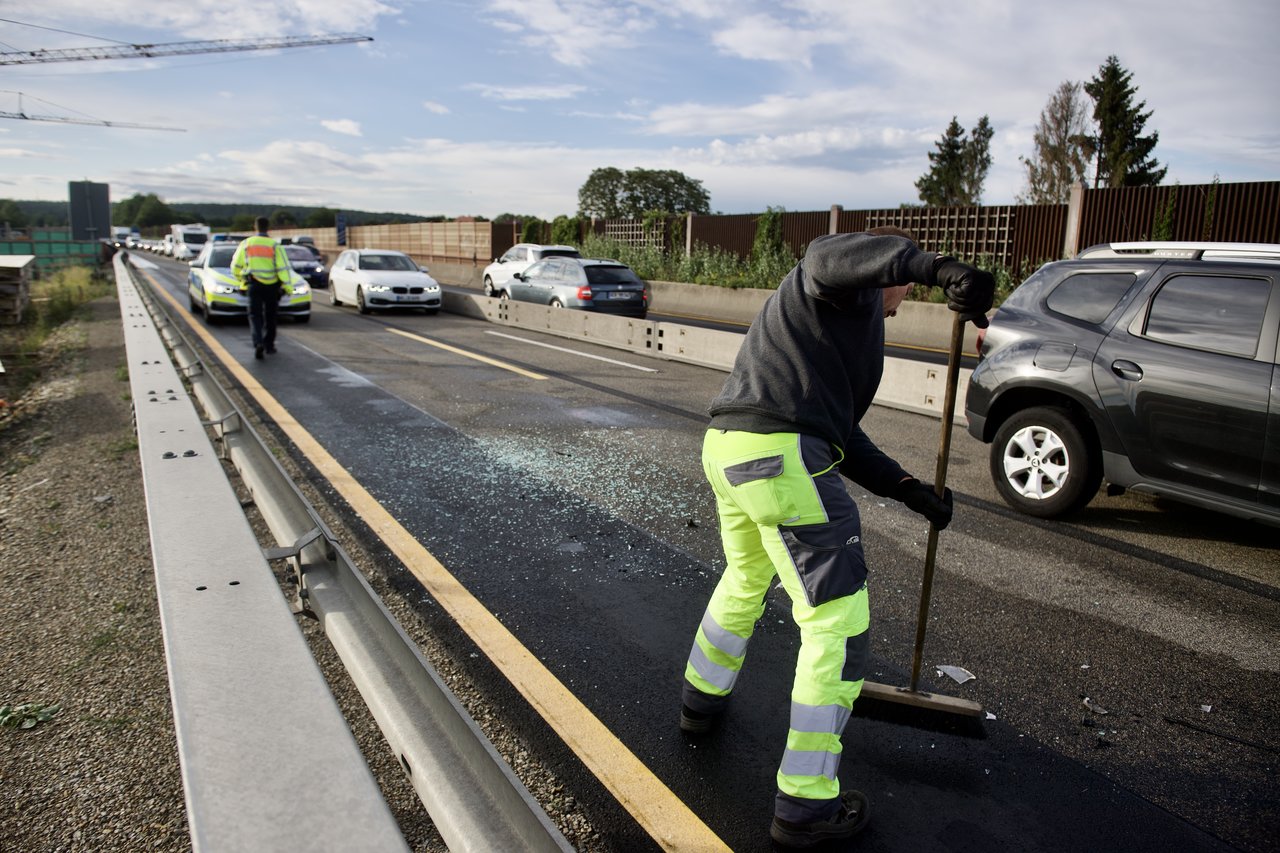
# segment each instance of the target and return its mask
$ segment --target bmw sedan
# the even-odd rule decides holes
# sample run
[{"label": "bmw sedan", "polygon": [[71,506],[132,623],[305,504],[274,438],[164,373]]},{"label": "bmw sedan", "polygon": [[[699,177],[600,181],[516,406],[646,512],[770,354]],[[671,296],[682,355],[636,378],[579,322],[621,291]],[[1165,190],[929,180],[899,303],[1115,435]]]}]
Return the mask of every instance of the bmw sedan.
[{"label": "bmw sedan", "polygon": [[422,309],[425,313],[434,314],[439,311],[442,301],[441,287],[433,278],[409,256],[399,251],[370,249],[349,249],[341,253],[329,272],[331,304],[337,306],[352,302],[363,315],[375,310],[410,308]]},{"label": "bmw sedan", "polygon": [[[234,242],[210,242],[204,246],[197,258],[189,263],[188,286],[189,305],[192,312],[203,314],[207,323],[214,323],[223,318],[248,317],[248,288],[231,274],[230,266],[237,246]],[[282,290],[278,310],[278,317],[290,317],[300,322],[308,322],[311,314],[311,290],[306,280],[294,274],[292,282],[293,293],[286,293]]]},{"label": "bmw sedan", "polygon": [[563,257],[551,257],[535,263],[523,272],[514,274],[499,298],[542,304],[555,308],[569,308],[641,318],[646,317],[650,298],[649,287],[631,268],[614,259],[590,259]]}]

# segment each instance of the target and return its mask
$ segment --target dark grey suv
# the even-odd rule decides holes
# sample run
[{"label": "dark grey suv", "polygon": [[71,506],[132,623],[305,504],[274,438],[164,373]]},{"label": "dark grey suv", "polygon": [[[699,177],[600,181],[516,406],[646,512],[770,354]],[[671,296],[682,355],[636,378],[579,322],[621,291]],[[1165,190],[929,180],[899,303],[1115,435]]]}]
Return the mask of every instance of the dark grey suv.
[{"label": "dark grey suv", "polygon": [[1093,246],[1070,260],[1047,264],[1024,282],[999,308],[979,344],[981,359],[970,379],[965,407],[970,434],[991,445],[990,468],[997,489],[1012,507],[1038,517],[1056,517],[1080,509],[1092,499],[1105,478],[1110,494],[1127,489],[1166,497],[1280,526],[1280,244],[1126,243]]}]

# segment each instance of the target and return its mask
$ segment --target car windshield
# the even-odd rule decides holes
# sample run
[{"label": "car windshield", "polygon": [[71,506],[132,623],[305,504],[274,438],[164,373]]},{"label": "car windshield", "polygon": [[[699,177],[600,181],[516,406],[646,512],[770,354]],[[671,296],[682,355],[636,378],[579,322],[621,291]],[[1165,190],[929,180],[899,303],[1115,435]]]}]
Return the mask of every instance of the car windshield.
[{"label": "car windshield", "polygon": [[183,241],[192,244],[202,244],[208,242],[208,235],[202,232],[183,232]]},{"label": "car windshield", "polygon": [[417,266],[410,257],[403,255],[379,254],[361,255],[358,268],[366,270],[405,271],[417,271]]},{"label": "car windshield", "polygon": [[590,284],[638,284],[642,283],[636,274],[628,267],[620,265],[587,265],[585,269],[587,279]]},{"label": "car windshield", "polygon": [[292,261],[305,261],[309,262],[314,261],[315,257],[311,251],[303,246],[289,244],[284,247],[287,257]]},{"label": "car windshield", "polygon": [[232,259],[234,255],[236,247],[233,245],[229,246],[216,246],[211,249],[208,263],[207,265],[211,267],[230,267]]}]

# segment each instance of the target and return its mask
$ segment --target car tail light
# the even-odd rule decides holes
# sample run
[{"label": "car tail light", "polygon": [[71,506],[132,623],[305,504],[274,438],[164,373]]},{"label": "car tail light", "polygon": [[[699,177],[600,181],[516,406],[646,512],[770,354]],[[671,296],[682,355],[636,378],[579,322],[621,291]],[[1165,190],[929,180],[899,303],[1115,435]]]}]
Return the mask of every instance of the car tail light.
[{"label": "car tail light", "polygon": [[987,331],[987,328],[981,328],[976,331],[976,351],[981,354]]},{"label": "car tail light", "polygon": [[592,298],[592,292],[590,286],[581,286],[577,292],[577,299],[585,301],[590,301]]}]

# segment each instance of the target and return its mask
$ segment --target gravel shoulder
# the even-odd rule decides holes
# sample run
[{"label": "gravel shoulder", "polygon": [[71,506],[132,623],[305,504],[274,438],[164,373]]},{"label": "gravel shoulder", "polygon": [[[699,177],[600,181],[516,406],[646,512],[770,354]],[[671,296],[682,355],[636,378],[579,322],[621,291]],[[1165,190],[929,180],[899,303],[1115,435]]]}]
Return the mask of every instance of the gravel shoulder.
[{"label": "gravel shoulder", "polygon": [[[0,707],[31,704],[59,708],[51,718],[30,728],[0,727],[0,851],[183,851],[191,849],[172,715],[150,549],[146,506],[133,427],[118,301],[110,296],[87,305],[81,318],[58,329],[44,350],[44,380],[0,409]],[[601,839],[552,773],[539,765],[444,652],[441,642],[379,572],[366,573],[373,587],[503,756],[576,849],[601,849]],[[300,624],[410,846],[415,852],[447,849],[324,636],[312,620],[300,619]],[[359,566],[378,565],[359,538],[285,457],[283,463]],[[250,511],[250,520],[263,537],[266,529]]]},{"label": "gravel shoulder", "polygon": [[61,706],[55,717],[30,729],[0,728],[0,848],[16,850],[181,850],[190,848],[151,564],[145,502],[132,423],[118,304],[109,298],[88,305],[88,318],[61,326],[44,349],[45,379],[18,401],[9,401],[0,435],[0,705],[40,704]]}]

